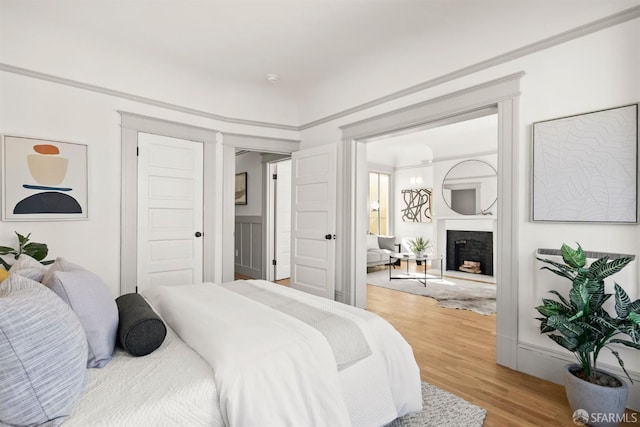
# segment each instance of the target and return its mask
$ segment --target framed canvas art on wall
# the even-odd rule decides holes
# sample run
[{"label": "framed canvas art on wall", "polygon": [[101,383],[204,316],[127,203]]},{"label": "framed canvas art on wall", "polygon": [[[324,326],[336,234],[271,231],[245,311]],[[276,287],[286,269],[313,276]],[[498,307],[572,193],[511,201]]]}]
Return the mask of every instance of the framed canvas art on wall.
[{"label": "framed canvas art on wall", "polygon": [[235,205],[247,205],[247,171],[242,173],[237,173],[235,176]]},{"label": "framed canvas art on wall", "polygon": [[638,224],[638,103],[619,107],[533,123],[532,221],[613,223]]},{"label": "framed canvas art on wall", "polygon": [[417,222],[424,223],[432,221],[432,215],[431,211],[432,203],[432,188],[421,188],[419,189],[409,189],[401,190],[402,198],[402,202],[401,217],[403,222]]},{"label": "framed canvas art on wall", "polygon": [[8,135],[2,135],[2,167],[3,171],[2,182],[2,220],[7,221],[39,221],[88,219],[88,200],[87,145]]}]

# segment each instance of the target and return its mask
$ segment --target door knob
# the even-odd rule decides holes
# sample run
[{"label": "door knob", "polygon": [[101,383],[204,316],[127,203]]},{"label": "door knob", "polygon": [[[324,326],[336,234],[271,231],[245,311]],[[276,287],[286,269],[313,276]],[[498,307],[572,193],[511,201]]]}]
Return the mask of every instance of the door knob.
[{"label": "door knob", "polygon": [[330,234],[326,234],[325,237],[326,240],[330,240],[332,239],[332,235]]},{"label": "door knob", "polygon": [[195,231],[195,237],[199,238],[200,237],[203,235],[201,232],[197,231],[196,233]]}]

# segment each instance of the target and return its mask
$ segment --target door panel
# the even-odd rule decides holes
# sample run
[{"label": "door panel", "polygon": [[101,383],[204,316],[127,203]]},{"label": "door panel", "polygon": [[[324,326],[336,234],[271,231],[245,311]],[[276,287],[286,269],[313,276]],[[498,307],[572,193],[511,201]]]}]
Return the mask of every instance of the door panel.
[{"label": "door panel", "polygon": [[292,158],[292,235],[291,242],[292,254],[291,287],[310,293],[335,300],[335,245],[336,211],[336,161],[337,149],[336,145],[326,145],[311,149],[294,152]]},{"label": "door panel", "polygon": [[202,231],[203,199],[203,144],[196,142],[150,134],[139,133],[138,142],[139,153],[138,160],[138,219],[137,284],[139,292],[150,286],[198,283],[202,281],[202,239],[195,236],[196,231]]},{"label": "door panel", "polygon": [[275,235],[275,257],[276,261],[275,272],[275,280],[279,280],[290,277],[291,239],[291,160],[286,160],[277,163],[276,168],[277,180],[276,180]]}]

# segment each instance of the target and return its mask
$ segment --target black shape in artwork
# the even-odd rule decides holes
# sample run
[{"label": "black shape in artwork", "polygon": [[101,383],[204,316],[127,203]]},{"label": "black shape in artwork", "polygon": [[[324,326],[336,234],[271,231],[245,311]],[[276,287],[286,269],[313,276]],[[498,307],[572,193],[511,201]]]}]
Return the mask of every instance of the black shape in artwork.
[{"label": "black shape in artwork", "polygon": [[401,211],[403,222],[431,222],[431,189],[409,189],[407,190],[402,190],[402,192],[404,207]]},{"label": "black shape in artwork", "polygon": [[20,201],[15,207],[13,211],[14,214],[35,214],[46,213],[53,214],[57,213],[62,214],[69,214],[82,213],[82,209],[78,202],[72,196],[58,192],[43,192],[28,197]]}]

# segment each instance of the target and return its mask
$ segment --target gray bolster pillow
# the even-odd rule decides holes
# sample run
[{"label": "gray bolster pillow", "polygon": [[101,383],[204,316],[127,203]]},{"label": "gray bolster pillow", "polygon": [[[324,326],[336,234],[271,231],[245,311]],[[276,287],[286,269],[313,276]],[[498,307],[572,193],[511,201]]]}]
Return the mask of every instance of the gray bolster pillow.
[{"label": "gray bolster pillow", "polygon": [[135,293],[131,293],[120,296],[116,300],[119,314],[118,339],[118,344],[130,354],[134,356],[142,356],[150,354],[162,344],[166,336],[166,327],[164,323],[147,302],[140,294]]}]

